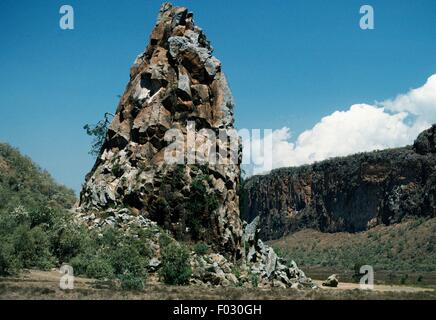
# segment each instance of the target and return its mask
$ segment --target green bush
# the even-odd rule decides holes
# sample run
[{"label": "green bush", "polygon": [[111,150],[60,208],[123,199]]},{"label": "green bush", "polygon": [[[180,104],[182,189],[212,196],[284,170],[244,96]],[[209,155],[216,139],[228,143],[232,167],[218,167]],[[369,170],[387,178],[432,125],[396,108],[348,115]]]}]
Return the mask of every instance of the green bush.
[{"label": "green bush", "polygon": [[101,279],[109,279],[116,278],[120,279],[125,276],[140,278],[143,283],[147,276],[147,270],[148,260],[152,253],[142,240],[123,235],[122,230],[108,228],[99,235],[94,233],[91,235],[92,239],[85,241],[85,245],[82,246],[82,253],[71,259],[70,263],[74,269],[76,274],[82,274],[92,278]]},{"label": "green bush", "polygon": [[251,276],[251,283],[254,288],[257,288],[259,284],[259,276],[256,274],[252,273]]},{"label": "green bush", "polygon": [[54,254],[58,257],[59,263],[67,262],[76,256],[85,251],[89,247],[93,245],[90,237],[90,233],[83,226],[79,226],[63,221],[60,225],[55,228],[51,234],[51,240]]},{"label": "green bush", "polygon": [[186,225],[189,227],[193,240],[199,240],[202,230],[209,228],[209,222],[210,214],[219,207],[218,197],[216,193],[208,193],[208,186],[210,187],[211,180],[209,176],[205,174],[198,174],[193,180],[191,184],[191,190],[187,206],[187,214]]},{"label": "green bush", "polygon": [[111,171],[114,176],[118,177],[118,178],[122,176],[123,172],[123,171],[120,164],[119,163],[115,163],[113,166]]},{"label": "green bush", "polygon": [[69,264],[73,267],[75,276],[76,275],[84,275],[88,276],[87,271],[89,266],[91,262],[94,258],[92,256],[85,254],[80,254],[70,259]]},{"label": "green bush", "polygon": [[41,226],[30,229],[25,224],[17,228],[13,236],[15,254],[18,258],[23,268],[37,268],[45,270],[55,266],[56,261],[49,250],[50,246],[49,238],[47,234]]},{"label": "green bush", "polygon": [[129,273],[130,274],[121,275],[120,278],[121,283],[121,287],[123,290],[136,291],[143,291],[145,286],[143,278],[133,275]]},{"label": "green bush", "polygon": [[0,276],[5,276],[15,274],[20,268],[20,264],[19,262],[15,256],[13,246],[9,243],[2,240],[4,239],[0,239]]},{"label": "green bush", "polygon": [[40,225],[52,226],[54,222],[56,213],[52,208],[47,207],[43,207],[41,208],[37,208],[29,213],[30,223],[31,223],[31,227],[34,227]]},{"label": "green bush", "polygon": [[204,255],[208,253],[209,251],[209,247],[206,243],[202,242],[199,242],[195,244],[194,248],[194,252],[199,255]]},{"label": "green bush", "polygon": [[99,258],[95,258],[90,261],[86,268],[86,275],[91,278],[100,279],[110,279],[114,277],[114,269],[108,259]]},{"label": "green bush", "polygon": [[159,238],[159,241],[160,247],[166,247],[172,243],[173,241],[169,235],[165,233],[162,233]]},{"label": "green bush", "polygon": [[191,276],[192,272],[189,261],[190,255],[188,250],[184,247],[176,243],[171,243],[162,249],[162,265],[159,271],[159,275],[163,281],[167,284],[174,285],[182,285],[187,284]]},{"label": "green bush", "polygon": [[400,283],[403,285],[406,284],[407,281],[409,276],[407,275],[409,274],[403,274],[400,279]]},{"label": "green bush", "polygon": [[145,277],[147,273],[146,270],[148,262],[146,257],[142,256],[134,245],[124,245],[114,249],[110,254],[109,258],[113,267],[115,275],[119,276],[120,275],[131,274],[136,276]]}]

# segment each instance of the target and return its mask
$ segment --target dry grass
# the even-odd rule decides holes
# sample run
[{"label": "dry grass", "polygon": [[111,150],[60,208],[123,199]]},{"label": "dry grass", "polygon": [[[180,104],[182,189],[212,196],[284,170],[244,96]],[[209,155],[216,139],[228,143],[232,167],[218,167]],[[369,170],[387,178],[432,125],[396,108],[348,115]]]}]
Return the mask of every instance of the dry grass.
[{"label": "dry grass", "polygon": [[152,300],[213,300],[217,299],[228,300],[305,300],[372,299],[436,299],[436,291],[416,288],[378,288],[374,291],[365,291],[348,287],[343,284],[344,288],[332,289],[305,290],[287,289],[252,289],[228,287],[229,288],[219,287],[210,288],[208,287],[168,286],[156,283],[152,279],[143,292],[129,292],[100,287],[91,279],[75,278],[75,290],[65,291],[59,289],[59,273],[53,271],[49,272],[32,271],[17,277],[0,278],[0,299],[85,299],[90,300],[111,299]]},{"label": "dry grass", "polygon": [[365,232],[355,233],[324,233],[313,230],[303,230],[278,240],[269,242],[281,255],[294,260],[304,270],[313,270],[315,273],[307,272],[312,277],[325,276],[322,271],[341,274],[344,280],[349,281],[355,265],[361,265],[365,264],[372,265],[378,276],[377,280],[393,283],[420,284],[436,284],[436,218],[427,220],[419,219],[407,221],[403,223],[390,226],[378,226]]}]

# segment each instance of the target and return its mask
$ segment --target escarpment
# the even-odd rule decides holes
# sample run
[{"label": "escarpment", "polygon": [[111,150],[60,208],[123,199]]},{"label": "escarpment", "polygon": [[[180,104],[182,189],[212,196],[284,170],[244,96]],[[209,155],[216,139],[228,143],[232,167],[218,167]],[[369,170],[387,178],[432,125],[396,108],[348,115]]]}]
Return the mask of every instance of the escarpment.
[{"label": "escarpment", "polygon": [[260,215],[261,233],[261,239],[276,239],[303,228],[312,228],[325,232],[356,232],[365,230],[379,224],[391,224],[399,222],[406,217],[436,217],[436,125],[433,126],[419,135],[413,146],[358,154],[346,157],[333,159],[301,167],[277,169],[266,175],[250,177],[244,184],[242,202],[242,216],[249,221]]}]

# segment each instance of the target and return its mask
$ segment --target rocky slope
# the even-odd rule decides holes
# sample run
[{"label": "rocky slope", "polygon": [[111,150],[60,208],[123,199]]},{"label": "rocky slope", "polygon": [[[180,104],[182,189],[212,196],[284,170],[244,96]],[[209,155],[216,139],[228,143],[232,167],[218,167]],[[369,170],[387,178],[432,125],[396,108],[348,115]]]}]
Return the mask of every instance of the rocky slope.
[{"label": "rocky slope", "polygon": [[311,228],[325,232],[355,232],[365,230],[379,224],[393,224],[408,216],[436,217],[436,124],[432,127],[420,134],[412,147],[402,148],[358,154],[342,158],[338,158],[296,168],[277,169],[266,175],[253,177],[247,180],[243,189],[243,217],[249,221],[259,215],[262,227],[261,239],[276,239],[300,229]]},{"label": "rocky slope", "polygon": [[[233,99],[219,60],[212,56],[212,48],[202,29],[194,24],[193,14],[183,7],[173,7],[168,3],[163,5],[151,35],[149,44],[143,53],[138,56],[130,70],[130,80],[120,101],[114,118],[109,128],[104,145],[92,171],[88,174],[80,196],[80,211],[93,218],[88,221],[90,225],[95,224],[95,219],[100,219],[98,212],[110,208],[128,208],[134,215],[146,217],[168,230],[179,240],[201,240],[213,245],[216,250],[237,258],[241,257],[240,250],[242,227],[239,217],[239,199],[237,193],[240,175],[240,144],[237,136],[236,148],[232,149],[228,139],[217,139],[218,151],[235,156],[235,162],[226,164],[200,163],[210,154],[197,152],[195,163],[188,163],[189,153],[195,147],[199,148],[206,128],[218,136],[224,132],[231,136],[233,132]],[[166,157],[174,137],[171,130],[175,130],[181,139],[181,153],[187,155],[177,164],[168,163]],[[190,135],[195,135],[194,145],[189,145]]]}]

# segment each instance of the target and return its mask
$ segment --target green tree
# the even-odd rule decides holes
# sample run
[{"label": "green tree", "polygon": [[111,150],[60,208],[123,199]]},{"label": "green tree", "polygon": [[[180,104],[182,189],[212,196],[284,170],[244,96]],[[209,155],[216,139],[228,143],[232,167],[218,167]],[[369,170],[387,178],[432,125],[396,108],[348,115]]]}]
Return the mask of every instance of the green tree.
[{"label": "green tree", "polygon": [[103,119],[96,124],[95,125],[87,124],[83,127],[89,136],[93,137],[92,146],[91,144],[91,149],[88,153],[96,157],[98,156],[104,143],[108,129],[109,123],[110,125],[111,120],[114,116],[113,114],[106,112]]}]

